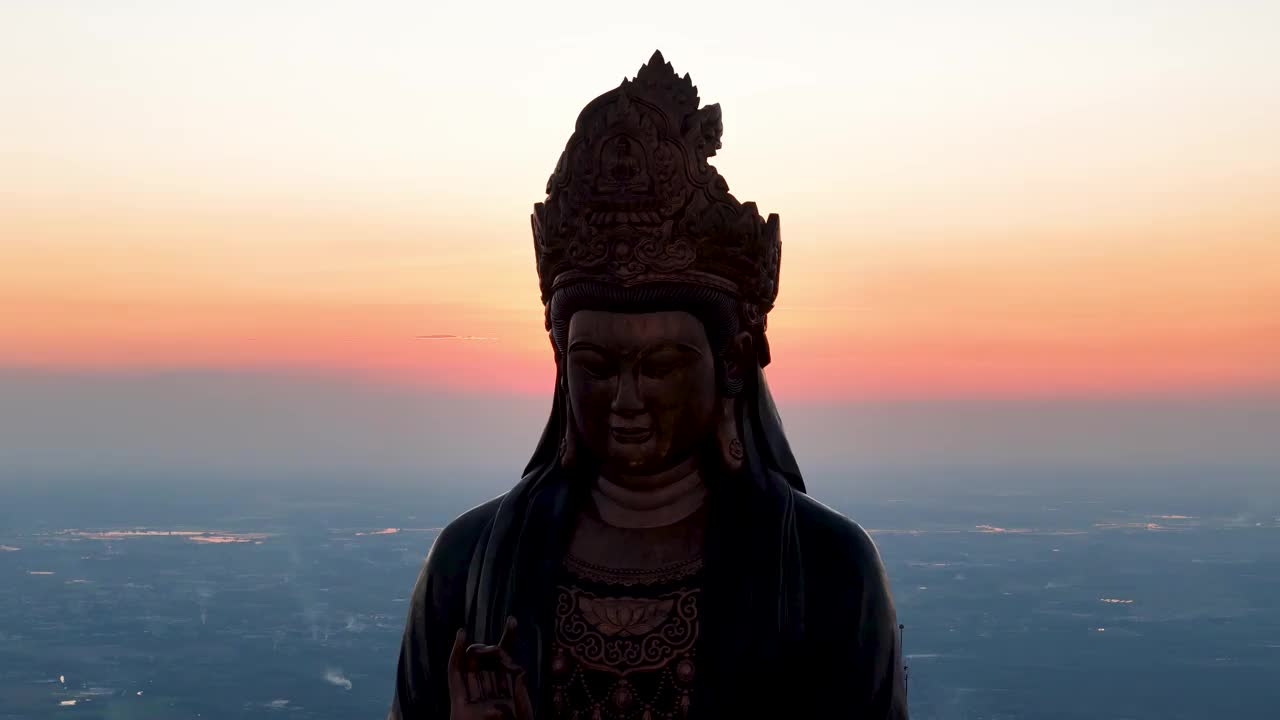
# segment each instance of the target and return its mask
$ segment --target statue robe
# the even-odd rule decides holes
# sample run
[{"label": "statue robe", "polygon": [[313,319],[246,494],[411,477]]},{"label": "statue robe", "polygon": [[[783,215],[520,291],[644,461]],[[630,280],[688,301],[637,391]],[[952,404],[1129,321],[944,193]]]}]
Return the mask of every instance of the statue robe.
[{"label": "statue robe", "polygon": [[[738,411],[746,456],[740,473],[706,475],[709,489],[698,669],[689,716],[697,720],[739,717],[824,717],[905,720],[907,712],[895,613],[881,559],[870,537],[854,522],[806,495],[761,371]],[[558,448],[565,429],[564,399],[558,392],[546,431],[521,481],[510,491],[464,513],[445,528],[433,544],[414,588],[403,638],[389,720],[448,720],[447,660],[457,628],[466,626],[470,642],[496,643],[508,614],[519,619],[515,660],[524,668],[537,715],[549,700],[545,691],[553,615],[554,581],[588,483],[558,465]]]}]

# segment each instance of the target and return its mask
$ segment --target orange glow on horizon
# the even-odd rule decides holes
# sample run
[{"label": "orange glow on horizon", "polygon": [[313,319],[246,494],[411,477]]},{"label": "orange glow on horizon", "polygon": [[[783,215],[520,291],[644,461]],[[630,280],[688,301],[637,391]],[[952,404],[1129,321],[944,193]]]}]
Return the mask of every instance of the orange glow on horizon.
[{"label": "orange glow on horizon", "polygon": [[[103,13],[0,9],[0,27],[17,27],[0,72],[9,99],[0,132],[0,368],[107,371],[225,368],[344,373],[373,380],[482,392],[542,393],[553,373],[537,290],[528,218],[582,105],[635,71],[656,47],[725,111],[724,149],[713,159],[738,198],[782,216],[782,289],[770,321],[771,383],[779,397],[815,398],[1124,394],[1280,385],[1280,85],[1250,80],[1280,73],[1269,33],[1280,17],[1265,7],[1233,13],[1213,2],[1142,11],[1123,18],[1101,10],[934,8],[934,22],[890,9],[771,8],[774,57],[761,57],[756,20],[679,6],[702,20],[615,37],[573,14],[553,19],[523,8],[498,27],[472,9],[394,6],[381,15],[352,8],[320,8],[301,26],[291,12],[263,7],[253,23],[219,8],[176,7]],[[549,22],[574,55],[540,46]],[[720,28],[708,47],[702,27]],[[592,19],[619,11],[592,7]]]}]

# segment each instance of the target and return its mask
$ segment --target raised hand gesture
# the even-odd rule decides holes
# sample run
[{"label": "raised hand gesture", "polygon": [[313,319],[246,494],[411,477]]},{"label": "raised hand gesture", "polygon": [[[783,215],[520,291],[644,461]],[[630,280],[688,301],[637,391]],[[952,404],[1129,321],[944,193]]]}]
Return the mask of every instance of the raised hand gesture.
[{"label": "raised hand gesture", "polygon": [[511,658],[517,624],[514,617],[508,617],[501,637],[497,645],[473,644],[467,647],[465,628],[456,633],[448,664],[448,682],[450,697],[450,720],[533,720],[532,706],[526,685],[524,670]]}]

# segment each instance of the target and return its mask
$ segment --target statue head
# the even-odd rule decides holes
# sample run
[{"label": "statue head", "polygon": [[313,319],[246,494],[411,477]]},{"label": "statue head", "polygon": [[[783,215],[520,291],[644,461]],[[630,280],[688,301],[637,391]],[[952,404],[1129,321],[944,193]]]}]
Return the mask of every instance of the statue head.
[{"label": "statue head", "polygon": [[565,394],[569,417],[563,434],[562,457],[566,463],[585,454],[614,476],[649,475],[677,466],[713,447],[732,469],[743,461],[738,398],[769,361],[764,323],[777,295],[780,260],[779,216],[762,219],[753,203],[739,203],[708,159],[721,147],[722,120],[719,105],[701,107],[689,74],[679,77],[658,51],[635,77],[586,105],[547,185],[547,200],[536,204],[531,219],[545,318],[559,366],[557,392]]}]

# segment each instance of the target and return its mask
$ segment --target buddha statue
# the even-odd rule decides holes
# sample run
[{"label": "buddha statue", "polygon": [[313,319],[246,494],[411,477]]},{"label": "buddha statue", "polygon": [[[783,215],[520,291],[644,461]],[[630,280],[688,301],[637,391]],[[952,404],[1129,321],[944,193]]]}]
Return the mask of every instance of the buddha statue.
[{"label": "buddha statue", "polygon": [[762,371],[771,359],[765,325],[780,287],[780,220],[734,198],[710,160],[721,147],[722,120],[719,105],[700,106],[696,88],[656,52],[635,76],[586,105],[532,215],[533,243],[556,379],[548,422],[521,478],[509,491],[460,515],[438,534],[416,582],[403,636],[390,718],[396,720],[468,720],[479,718],[618,720],[829,717],[900,720],[907,716],[894,607],[878,549],[859,525],[809,496]]}]

